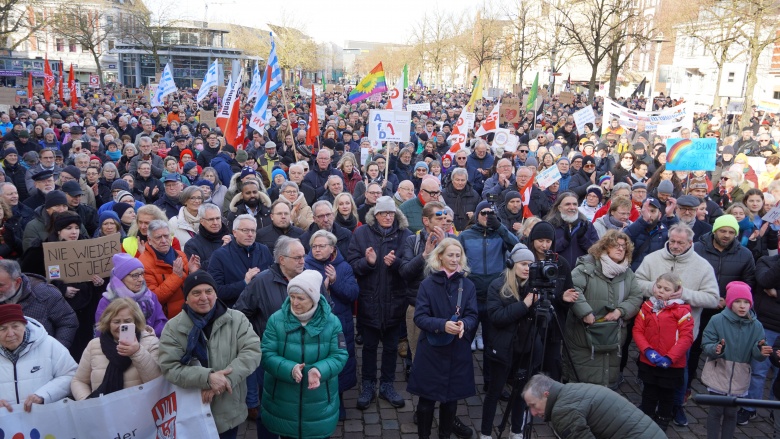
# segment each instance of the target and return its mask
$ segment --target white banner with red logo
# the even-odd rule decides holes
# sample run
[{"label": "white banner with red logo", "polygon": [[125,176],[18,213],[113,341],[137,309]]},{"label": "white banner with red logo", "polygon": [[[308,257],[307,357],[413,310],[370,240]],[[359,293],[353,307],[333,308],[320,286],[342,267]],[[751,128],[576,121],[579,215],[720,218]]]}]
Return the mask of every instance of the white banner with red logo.
[{"label": "white banner with red logo", "polygon": [[13,406],[13,413],[0,407],[0,438],[38,438],[42,439],[99,438],[143,439],[162,439],[217,438],[218,433],[208,404],[201,403],[200,389],[184,389],[173,385],[161,377],[145,384],[97,398],[80,401],[65,400],[49,404],[33,405],[31,413],[24,412],[22,405]]}]

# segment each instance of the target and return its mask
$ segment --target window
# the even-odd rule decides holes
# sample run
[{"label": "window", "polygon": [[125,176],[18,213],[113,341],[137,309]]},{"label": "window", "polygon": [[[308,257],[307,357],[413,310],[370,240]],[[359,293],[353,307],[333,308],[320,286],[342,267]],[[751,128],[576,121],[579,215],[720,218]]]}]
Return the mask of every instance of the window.
[{"label": "window", "polygon": [[69,43],[69,52],[77,52],[77,44],[75,40],[70,40]]},{"label": "window", "polygon": [[[734,83],[735,77],[735,73],[733,72],[729,72],[727,82],[730,83]],[[776,97],[775,99],[777,99]]]},{"label": "window", "polygon": [[65,50],[65,44],[64,39],[60,38],[57,38],[55,44],[56,42],[56,51],[59,52],[64,52]]},{"label": "window", "polygon": [[773,94],[773,99],[780,99],[780,91],[774,91]]},{"label": "window", "polygon": [[115,41],[113,40],[108,40],[108,49],[109,51],[114,49],[115,47]]}]

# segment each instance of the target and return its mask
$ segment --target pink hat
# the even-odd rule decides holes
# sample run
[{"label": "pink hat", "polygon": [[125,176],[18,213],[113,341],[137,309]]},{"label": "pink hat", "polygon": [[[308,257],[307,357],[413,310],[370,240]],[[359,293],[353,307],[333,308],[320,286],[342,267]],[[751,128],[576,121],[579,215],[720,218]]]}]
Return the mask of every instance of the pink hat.
[{"label": "pink hat", "polygon": [[727,284],[726,289],[727,293],[726,298],[726,306],[731,309],[733,302],[739,299],[743,299],[747,300],[750,304],[751,308],[753,307],[753,299],[751,289],[746,283],[739,281],[734,281]]}]

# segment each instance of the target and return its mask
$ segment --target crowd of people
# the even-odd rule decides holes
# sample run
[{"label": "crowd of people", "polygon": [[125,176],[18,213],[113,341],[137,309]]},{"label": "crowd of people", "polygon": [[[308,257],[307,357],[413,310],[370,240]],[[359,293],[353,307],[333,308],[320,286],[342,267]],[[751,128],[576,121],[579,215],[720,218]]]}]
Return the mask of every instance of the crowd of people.
[{"label": "crowd of people", "polygon": [[[716,109],[677,133],[680,138],[714,137],[719,145],[715,170],[667,171],[665,140],[640,125],[625,128],[617,118],[602,124],[602,99],[595,99],[596,121],[576,128],[572,114],[587,105],[582,95],[569,105],[552,98],[507,127],[518,140],[516,152],[492,146],[493,135],[474,136],[493,103],[478,101],[466,146],[453,152],[448,138],[469,96],[468,92],[413,91],[407,101],[431,103],[431,112],[412,112],[409,142],[386,142],[376,150],[367,138],[369,110],[385,105],[371,101],[349,104],[346,94],[326,93],[317,98],[326,108],[317,142],[307,143],[309,98],[293,95],[290,103],[272,95],[267,132],[251,131],[242,144],[229,145],[219,128],[202,123],[192,90],[180,90],[154,109],[144,99],[126,100],[107,89],[72,108],[37,97],[27,106],[0,113],[0,375],[0,406],[23,404],[25,410],[66,398],[95,398],[162,377],[179,386],[200,389],[203,403],[209,403],[221,438],[235,438],[240,423],[256,421],[258,438],[326,438],[346,416],[344,391],[358,387],[357,409],[368,410],[379,396],[398,409],[411,402],[397,391],[401,387],[419,398],[415,415],[419,437],[430,438],[437,403],[439,438],[475,436],[468,420],[457,416],[458,401],[484,393],[479,438],[491,438],[499,400],[508,401],[510,439],[529,437],[530,414],[541,416],[558,431],[586,431],[594,437],[662,437],[670,424],[688,425],[685,408],[696,378],[713,394],[762,399],[770,366],[780,364],[778,223],[762,219],[780,199],[777,121],[757,112],[738,136],[727,134],[729,120]],[[114,255],[112,274],[84,282],[46,281],[43,258],[43,243],[95,238],[120,235],[122,252]],[[758,421],[753,408],[708,408],[708,438],[732,438],[736,426]],[[632,404],[618,395],[628,361],[636,362],[642,387],[641,405],[636,411],[604,408]],[[545,188],[534,182],[538,173],[555,166],[562,177]],[[585,415],[586,393],[605,401],[599,416]],[[477,388],[472,352],[482,350],[484,384]],[[537,284],[542,261],[556,267],[544,289]],[[645,108],[644,97],[617,100],[628,108]],[[400,356],[408,383],[395,380]],[[653,102],[657,109],[678,103],[663,97]]]}]

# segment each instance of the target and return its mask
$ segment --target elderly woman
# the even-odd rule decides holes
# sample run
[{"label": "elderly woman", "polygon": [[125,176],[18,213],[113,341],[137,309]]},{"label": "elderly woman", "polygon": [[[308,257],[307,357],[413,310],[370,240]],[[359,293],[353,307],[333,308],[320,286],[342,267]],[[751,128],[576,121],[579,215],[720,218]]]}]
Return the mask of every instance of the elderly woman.
[{"label": "elderly woman", "polygon": [[300,192],[297,183],[290,181],[286,181],[281,184],[279,193],[281,197],[292,203],[291,218],[290,218],[294,225],[306,231],[313,222],[312,210],[306,201],[304,194]]},{"label": "elderly woman", "polygon": [[[160,339],[159,362],[163,374],[169,382],[182,387],[200,389],[203,403],[209,403],[221,439],[236,439],[238,426],[244,422],[247,416],[246,398],[247,388],[245,380],[260,364],[260,339],[252,329],[250,322],[241,312],[227,308],[217,297],[215,280],[206,272],[196,271],[186,278],[183,289],[185,300],[182,313],[170,320],[166,326]],[[315,414],[320,415],[319,411],[307,411]],[[289,370],[286,379],[290,381]]]},{"label": "elderly woman", "polygon": [[[103,396],[123,389],[140,385],[159,377],[161,372],[157,362],[159,341],[152,327],[147,326],[145,316],[134,299],[125,297],[112,301],[105,309],[96,326],[100,334],[90,342],[82,355],[78,368],[71,384],[71,390],[75,400],[81,400]],[[131,323],[135,325],[134,341],[119,340],[121,325]]]},{"label": "elderly woman", "polygon": [[201,179],[207,180],[211,182],[213,186],[211,193],[211,202],[218,206],[223,206],[225,198],[228,188],[222,184],[215,169],[211,167],[205,167],[201,174]]},{"label": "elderly woman", "polygon": [[119,217],[114,210],[108,210],[99,215],[98,228],[94,233],[93,238],[108,236],[116,233],[120,233],[121,238],[124,239],[126,235]]},{"label": "elderly woman", "polygon": [[453,430],[458,400],[475,395],[475,385],[472,362],[471,341],[478,324],[478,315],[475,286],[466,276],[469,270],[463,246],[455,238],[444,238],[427,257],[425,271],[427,277],[419,286],[413,321],[421,331],[408,386],[409,392],[420,397],[417,411],[418,435],[421,439],[430,437],[435,405],[439,401],[439,437],[449,438]]},{"label": "elderly woman", "polygon": [[144,325],[152,328],[155,334],[159,337],[168,319],[165,315],[157,297],[147,286],[144,277],[144,267],[138,259],[124,253],[118,253],[111,258],[114,266],[110,280],[95,313],[95,321],[99,322],[106,308],[116,299],[125,298],[133,299],[139,307],[145,319]]},{"label": "elderly woman", "polygon": [[572,279],[579,296],[571,307],[565,323],[564,338],[568,343],[568,350],[564,350],[565,357],[563,363],[565,381],[598,384],[615,388],[619,385],[619,371],[621,346],[626,336],[625,322],[630,321],[638,312],[642,303],[642,292],[630,267],[633,244],[625,233],[615,230],[609,230],[589,250],[587,255],[580,258],[572,273]]},{"label": "elderly woman", "polygon": [[[339,414],[338,377],[349,357],[344,340],[340,320],[331,310],[327,298],[321,295],[323,276],[315,270],[306,270],[290,281],[287,287],[288,297],[283,303],[281,309],[270,317],[262,339],[262,365],[265,372],[262,402],[262,420],[269,432],[285,437],[318,438],[329,437],[335,429]],[[330,284],[330,278],[325,278],[326,289]]]},{"label": "elderly woman", "polygon": [[726,170],[721,173],[720,181],[713,190],[709,194],[710,198],[716,203],[725,211],[733,202],[742,202],[744,197],[744,191],[739,187],[742,182],[742,174],[739,172],[731,170]]},{"label": "elderly woman", "polygon": [[311,250],[305,259],[305,268],[309,270],[315,270],[328,280],[328,286],[327,291],[333,305],[333,313],[339,318],[345,338],[348,355],[348,359],[343,370],[339,375],[339,397],[340,401],[339,414],[339,420],[343,420],[347,417],[342,397],[343,393],[357,384],[353,318],[352,314],[354,301],[358,298],[359,288],[352,269],[337,247],[337,237],[330,232],[323,230],[318,230],[311,237],[308,244]]},{"label": "elderly woman", "polygon": [[152,220],[148,226],[148,241],[144,244],[145,249],[138,259],[144,265],[144,278],[148,286],[157,296],[165,311],[166,316],[170,319],[177,315],[181,312],[184,301],[182,286],[189,273],[197,271],[200,267],[200,259],[196,254],[190,259],[180,250],[173,248],[170,228],[167,222],[160,220]]},{"label": "elderly woman", "polygon": [[0,407],[5,407],[10,413],[13,404],[24,404],[24,410],[30,413],[33,404],[54,403],[67,397],[70,392],[70,383],[76,371],[77,366],[67,349],[54,338],[48,334],[41,323],[24,315],[20,304],[2,304],[0,308],[0,369]]},{"label": "elderly woman", "polygon": [[197,235],[200,224],[200,219],[198,215],[198,210],[204,199],[203,191],[197,186],[189,186],[182,191],[179,196],[179,200],[182,205],[177,216],[175,216],[168,221],[173,234],[178,240],[181,246],[185,246],[187,242],[193,237]]}]

